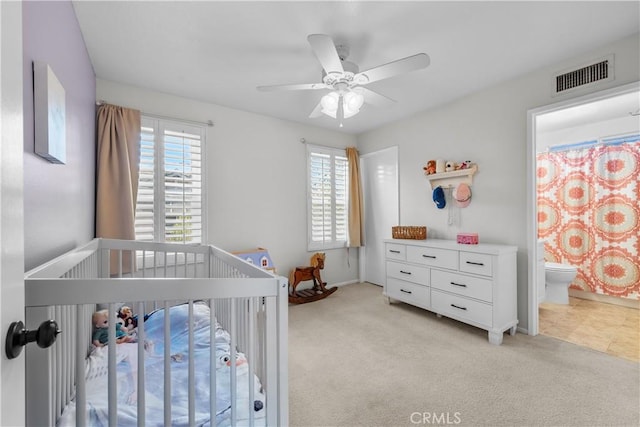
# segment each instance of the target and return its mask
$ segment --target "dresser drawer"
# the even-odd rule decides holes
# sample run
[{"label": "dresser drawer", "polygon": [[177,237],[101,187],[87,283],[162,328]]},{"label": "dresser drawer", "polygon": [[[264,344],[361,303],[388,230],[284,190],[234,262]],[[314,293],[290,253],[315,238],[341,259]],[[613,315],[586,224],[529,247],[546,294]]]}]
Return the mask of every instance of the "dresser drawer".
[{"label": "dresser drawer", "polygon": [[407,303],[427,309],[430,309],[430,288],[401,280],[391,278],[387,278],[386,289],[387,296]]},{"label": "dresser drawer", "polygon": [[404,245],[389,243],[385,244],[385,255],[387,259],[403,260],[402,261],[406,260],[406,246]]},{"label": "dresser drawer", "polygon": [[459,255],[460,261],[460,271],[461,271],[488,276],[492,276],[492,255],[460,251]]},{"label": "dresser drawer", "polygon": [[450,317],[470,322],[473,322],[484,327],[492,328],[492,306],[481,302],[472,300],[459,296],[446,293],[433,289],[431,295],[431,302],[432,310],[440,314]]},{"label": "dresser drawer", "polygon": [[387,261],[386,266],[387,276],[406,281],[408,281],[427,286],[429,286],[430,280],[430,274],[428,268],[400,263],[399,262]]},{"label": "dresser drawer", "polygon": [[432,266],[451,269],[458,269],[458,252],[452,250],[414,246],[407,246],[406,255],[407,261]]},{"label": "dresser drawer", "polygon": [[488,279],[479,278],[451,272],[432,269],[430,279],[430,286],[435,289],[438,289],[468,297],[477,299],[491,303],[492,301],[492,281]]}]

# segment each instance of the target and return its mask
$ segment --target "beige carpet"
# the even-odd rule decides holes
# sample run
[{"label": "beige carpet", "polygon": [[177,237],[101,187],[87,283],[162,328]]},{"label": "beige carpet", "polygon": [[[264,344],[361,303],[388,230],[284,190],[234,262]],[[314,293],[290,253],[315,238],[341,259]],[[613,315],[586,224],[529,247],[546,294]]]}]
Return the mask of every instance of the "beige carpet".
[{"label": "beige carpet", "polygon": [[640,422],[640,370],[636,363],[545,336],[532,337],[518,333],[514,338],[505,333],[503,344],[499,346],[489,345],[485,331],[400,303],[387,304],[380,287],[368,284],[342,286],[336,293],[321,301],[289,307],[289,343],[290,425],[295,426],[404,426],[427,425],[511,426],[638,426]]}]

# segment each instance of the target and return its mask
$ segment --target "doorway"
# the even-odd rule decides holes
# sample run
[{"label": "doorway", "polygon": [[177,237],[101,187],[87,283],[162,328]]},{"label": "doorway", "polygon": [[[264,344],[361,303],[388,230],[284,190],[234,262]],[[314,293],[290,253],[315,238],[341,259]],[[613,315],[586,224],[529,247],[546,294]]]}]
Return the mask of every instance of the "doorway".
[{"label": "doorway", "polygon": [[364,231],[365,241],[359,252],[360,268],[360,282],[367,282],[381,286],[385,283],[384,239],[391,238],[391,227],[399,224],[399,196],[398,173],[398,146],[385,149],[360,156],[360,168],[362,180],[364,211]]},{"label": "doorway", "polygon": [[[537,260],[543,258],[545,253],[539,255],[537,242],[539,237],[537,199],[537,155],[546,143],[544,135],[545,130],[553,129],[557,134],[564,133],[571,142],[579,130],[600,122],[611,121],[618,117],[626,117],[627,121],[636,122],[636,130],[640,121],[638,102],[640,102],[640,82],[629,84],[528,111],[528,161],[527,166],[528,172],[527,205],[528,242],[529,260],[528,315],[529,335],[536,335],[540,332],[539,287],[544,285],[544,270],[536,266]],[[617,136],[629,132],[623,128],[617,135],[613,132],[612,136]],[[575,142],[585,141],[576,136]],[[625,104],[618,101],[632,101]]]}]

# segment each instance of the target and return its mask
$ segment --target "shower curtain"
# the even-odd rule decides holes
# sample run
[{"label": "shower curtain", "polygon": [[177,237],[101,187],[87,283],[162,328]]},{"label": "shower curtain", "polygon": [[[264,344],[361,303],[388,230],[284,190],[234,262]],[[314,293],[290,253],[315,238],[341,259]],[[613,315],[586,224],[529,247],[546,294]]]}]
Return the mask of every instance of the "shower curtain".
[{"label": "shower curtain", "polygon": [[537,154],[537,204],[538,238],[545,240],[545,261],[575,265],[579,273],[570,288],[601,294],[632,299],[640,300],[640,134],[630,137],[580,144],[562,151],[552,151]]}]

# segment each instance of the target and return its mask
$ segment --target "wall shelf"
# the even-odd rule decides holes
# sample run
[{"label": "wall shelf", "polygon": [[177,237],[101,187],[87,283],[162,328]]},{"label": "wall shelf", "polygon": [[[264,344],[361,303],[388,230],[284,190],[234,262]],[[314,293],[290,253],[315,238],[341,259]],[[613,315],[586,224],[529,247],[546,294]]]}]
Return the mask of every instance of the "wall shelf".
[{"label": "wall shelf", "polygon": [[470,167],[471,168],[447,172],[425,175],[425,177],[429,180],[432,190],[439,186],[443,188],[455,187],[457,184],[464,183],[471,186],[473,181],[473,176],[477,171],[477,164]]}]

